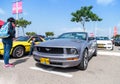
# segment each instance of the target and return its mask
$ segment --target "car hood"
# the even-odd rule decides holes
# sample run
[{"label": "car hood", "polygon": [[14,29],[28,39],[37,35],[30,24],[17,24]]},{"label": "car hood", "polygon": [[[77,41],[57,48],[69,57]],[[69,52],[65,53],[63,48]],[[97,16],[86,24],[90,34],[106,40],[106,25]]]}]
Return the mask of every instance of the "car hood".
[{"label": "car hood", "polygon": [[85,42],[83,40],[71,39],[53,39],[55,40],[51,40],[44,42],[43,42],[37,45],[37,46],[46,47],[66,47],[68,48],[71,47],[69,48],[73,47],[71,48],[80,46]]},{"label": "car hood", "polygon": [[[17,46],[15,45],[19,45],[30,46],[31,44],[26,41],[13,41],[13,46],[11,47]],[[3,44],[4,43],[0,42],[0,49],[3,49]]]}]

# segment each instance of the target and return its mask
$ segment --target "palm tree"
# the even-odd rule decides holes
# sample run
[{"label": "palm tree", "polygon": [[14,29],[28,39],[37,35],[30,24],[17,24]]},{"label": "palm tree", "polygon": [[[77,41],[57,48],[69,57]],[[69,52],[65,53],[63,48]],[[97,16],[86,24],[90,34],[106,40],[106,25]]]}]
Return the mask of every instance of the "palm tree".
[{"label": "palm tree", "polygon": [[50,36],[54,36],[54,32],[45,32],[46,37]]},{"label": "palm tree", "polygon": [[34,32],[26,32],[26,35],[31,36],[38,35]]},{"label": "palm tree", "polygon": [[20,20],[16,20],[16,24],[18,27],[22,27],[23,35],[25,35],[24,30],[25,27],[26,29],[27,25],[30,25],[31,23],[31,21],[28,21],[22,18],[18,19]]},{"label": "palm tree", "polygon": [[83,6],[85,7],[81,7],[81,9],[76,11],[76,12],[71,13],[72,17],[73,16],[71,20],[73,22],[78,22],[76,23],[80,22],[81,22],[81,23],[83,27],[83,31],[85,31],[85,22],[96,21],[101,21],[103,20],[96,15],[96,14],[91,11],[91,9],[94,7],[90,6],[86,7],[88,6]]}]

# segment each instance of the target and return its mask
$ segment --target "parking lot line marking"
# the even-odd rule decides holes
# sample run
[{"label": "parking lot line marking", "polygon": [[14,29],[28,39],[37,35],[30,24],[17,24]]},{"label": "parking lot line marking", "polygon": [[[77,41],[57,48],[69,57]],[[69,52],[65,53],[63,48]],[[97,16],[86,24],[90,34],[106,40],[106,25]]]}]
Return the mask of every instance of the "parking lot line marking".
[{"label": "parking lot line marking", "polygon": [[1,63],[4,63],[4,60],[0,60]]},{"label": "parking lot line marking", "polygon": [[120,53],[116,52],[112,52],[104,51],[98,51],[98,54],[101,55],[114,56],[119,56],[120,58]]},{"label": "parking lot line marking", "polygon": [[37,70],[44,72],[45,72],[57,75],[66,77],[70,78],[74,77],[70,74],[65,73],[54,71],[48,71],[41,68],[34,67],[30,67],[30,69]]}]

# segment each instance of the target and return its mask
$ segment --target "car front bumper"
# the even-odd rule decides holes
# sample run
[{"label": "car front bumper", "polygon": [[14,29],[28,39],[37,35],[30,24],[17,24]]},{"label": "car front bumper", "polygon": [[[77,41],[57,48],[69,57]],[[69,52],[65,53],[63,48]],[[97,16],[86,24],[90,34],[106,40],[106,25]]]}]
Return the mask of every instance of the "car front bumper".
[{"label": "car front bumper", "polygon": [[[61,67],[65,68],[69,67],[73,67],[79,65],[80,64],[80,60],[79,55],[74,55],[70,56],[64,55],[65,56],[61,55],[57,55],[45,54],[41,54],[38,52],[34,51],[33,53],[33,57],[35,61],[39,62],[41,64],[50,66]],[[44,62],[41,63],[41,59],[44,59]]]},{"label": "car front bumper", "polygon": [[104,48],[108,50],[112,50],[113,49],[113,45],[102,44],[98,44],[98,48]]}]

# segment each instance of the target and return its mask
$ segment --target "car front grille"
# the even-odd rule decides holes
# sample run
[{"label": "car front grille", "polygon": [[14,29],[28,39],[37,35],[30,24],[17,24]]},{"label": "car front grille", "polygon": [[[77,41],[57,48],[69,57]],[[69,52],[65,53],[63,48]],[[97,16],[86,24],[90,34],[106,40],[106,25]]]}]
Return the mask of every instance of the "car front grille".
[{"label": "car front grille", "polygon": [[39,52],[52,54],[64,54],[64,49],[63,48],[59,48],[47,47],[37,47],[37,51]]},{"label": "car front grille", "polygon": [[64,65],[60,62],[61,63],[58,62],[50,62],[50,64],[55,65]]}]

